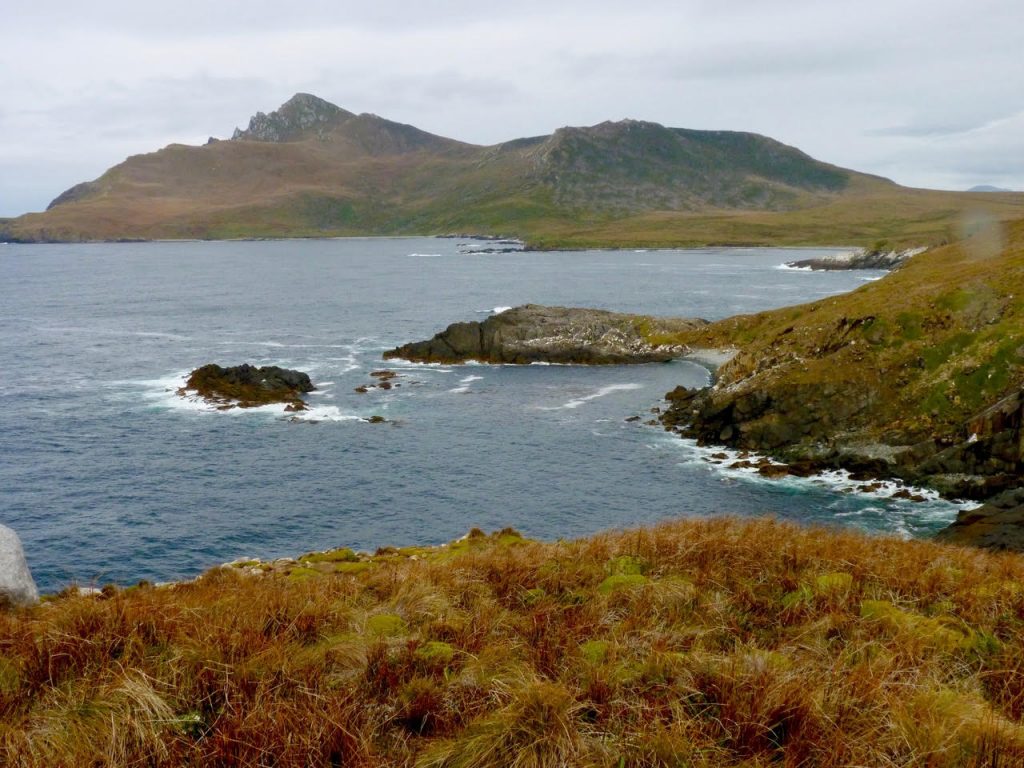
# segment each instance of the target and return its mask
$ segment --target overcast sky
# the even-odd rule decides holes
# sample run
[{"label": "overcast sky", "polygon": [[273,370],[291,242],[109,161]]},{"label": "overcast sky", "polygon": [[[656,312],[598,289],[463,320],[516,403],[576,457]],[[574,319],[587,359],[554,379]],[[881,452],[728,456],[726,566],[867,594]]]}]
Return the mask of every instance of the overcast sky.
[{"label": "overcast sky", "polygon": [[680,127],[757,131],[798,147],[819,159],[892,178],[902,184],[959,190],[984,183],[1024,190],[1024,3],[1020,0],[771,0],[566,0],[370,2],[335,0],[216,2],[205,0],[3,0],[0,61],[0,217],[39,209],[72,184],[94,178],[129,155],[154,150],[172,142],[201,144],[210,136],[227,137],[257,111],[270,112],[297,91],[311,92],[354,112],[371,112],[453,138],[486,144],[609,119],[638,118]]}]

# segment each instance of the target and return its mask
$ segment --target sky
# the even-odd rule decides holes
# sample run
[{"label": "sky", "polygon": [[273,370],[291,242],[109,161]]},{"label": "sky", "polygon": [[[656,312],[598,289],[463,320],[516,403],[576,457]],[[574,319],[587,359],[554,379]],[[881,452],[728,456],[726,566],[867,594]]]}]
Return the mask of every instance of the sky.
[{"label": "sky", "polygon": [[125,158],[173,143],[200,144],[212,136],[224,138],[258,111],[270,112],[297,92],[311,92],[353,112],[369,112],[459,140],[485,144],[552,132],[558,127],[634,117],[676,127],[754,131],[798,147],[818,159],[921,187],[963,190],[982,183],[1024,191],[1024,3],[1019,0],[771,0],[516,0],[420,0],[416,2],[304,0],[300,3],[222,0],[3,0],[0,74],[0,217],[41,209],[68,186],[94,178]]}]

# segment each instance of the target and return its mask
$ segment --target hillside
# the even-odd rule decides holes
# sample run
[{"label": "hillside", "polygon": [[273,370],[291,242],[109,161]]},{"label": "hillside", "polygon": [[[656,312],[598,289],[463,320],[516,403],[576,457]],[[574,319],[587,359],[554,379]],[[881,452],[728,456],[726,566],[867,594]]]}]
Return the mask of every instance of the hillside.
[{"label": "hillside", "polygon": [[794,462],[844,467],[874,475],[892,475],[933,486],[951,495],[983,499],[1020,484],[1024,473],[1021,390],[1024,385],[1024,220],[1005,225],[989,220],[964,240],[915,256],[906,266],[851,293],[757,315],[736,317],[662,340],[702,347],[734,347],[740,352],[719,371],[716,386],[699,392],[676,390],[668,425],[709,442],[765,451]]},{"label": "hillside", "polygon": [[483,768],[741,766],[1011,766],[1024,761],[1024,629],[1024,561],[1022,557],[752,520],[689,521],[553,544],[530,542],[509,529],[487,537],[479,532],[444,548],[385,549],[372,556],[341,549],[270,564],[251,561],[212,571],[194,582],[160,588],[146,585],[84,597],[73,590],[35,608],[0,613],[0,762],[9,766],[395,766]]},{"label": "hillside", "polygon": [[56,197],[46,212],[27,214],[0,224],[1,238],[26,241],[428,234],[468,231],[519,236],[539,247],[602,245],[690,245],[712,243],[843,243],[871,245],[879,241],[933,243],[953,239],[961,213],[982,205],[998,219],[1024,215],[1024,194],[986,195],[909,190],[882,179],[822,163],[793,148],[756,134],[721,131],[694,131],[629,120],[583,128],[561,128],[553,134],[484,147],[441,137],[373,115],[352,113],[309,94],[298,94],[271,114],[258,113],[230,139],[199,146],[171,145],[153,153],[131,157],[94,180],[80,183]]}]

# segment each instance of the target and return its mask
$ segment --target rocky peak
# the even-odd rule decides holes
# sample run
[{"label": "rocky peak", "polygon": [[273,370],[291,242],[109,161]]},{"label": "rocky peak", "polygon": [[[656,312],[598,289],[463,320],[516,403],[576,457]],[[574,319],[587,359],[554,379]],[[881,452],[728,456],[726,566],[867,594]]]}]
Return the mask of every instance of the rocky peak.
[{"label": "rocky peak", "polygon": [[260,141],[279,143],[300,140],[311,135],[322,135],[324,131],[334,124],[353,116],[353,113],[346,111],[327,101],[308,93],[298,93],[286,102],[277,110],[268,114],[257,112],[250,120],[247,130],[235,129],[232,140]]}]

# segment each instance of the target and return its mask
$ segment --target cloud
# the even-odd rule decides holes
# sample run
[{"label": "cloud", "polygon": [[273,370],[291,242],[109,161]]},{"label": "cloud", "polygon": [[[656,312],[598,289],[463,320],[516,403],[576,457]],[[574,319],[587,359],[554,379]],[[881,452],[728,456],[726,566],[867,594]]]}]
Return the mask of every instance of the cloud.
[{"label": "cloud", "polygon": [[[857,5],[794,0],[713,2],[709,0],[637,0],[627,5],[609,0],[523,0],[519,4],[462,0],[377,4],[311,0],[282,9],[278,2],[97,0],[86,5],[60,0],[45,3],[7,0],[0,60],[0,216],[43,206],[64,187],[98,174],[131,153],[228,134],[257,111],[271,111],[297,91],[312,92],[355,112],[371,112],[453,138],[484,144],[551,131],[558,127],[631,117],[686,127],[749,130],[773,136],[825,160],[923,186],[959,185],[965,177],[1024,188],[1019,138],[999,125],[1022,106],[1024,63],[1018,49],[1024,9],[1017,0],[901,0],[865,0]],[[53,181],[51,191],[40,192],[40,180]]]}]

